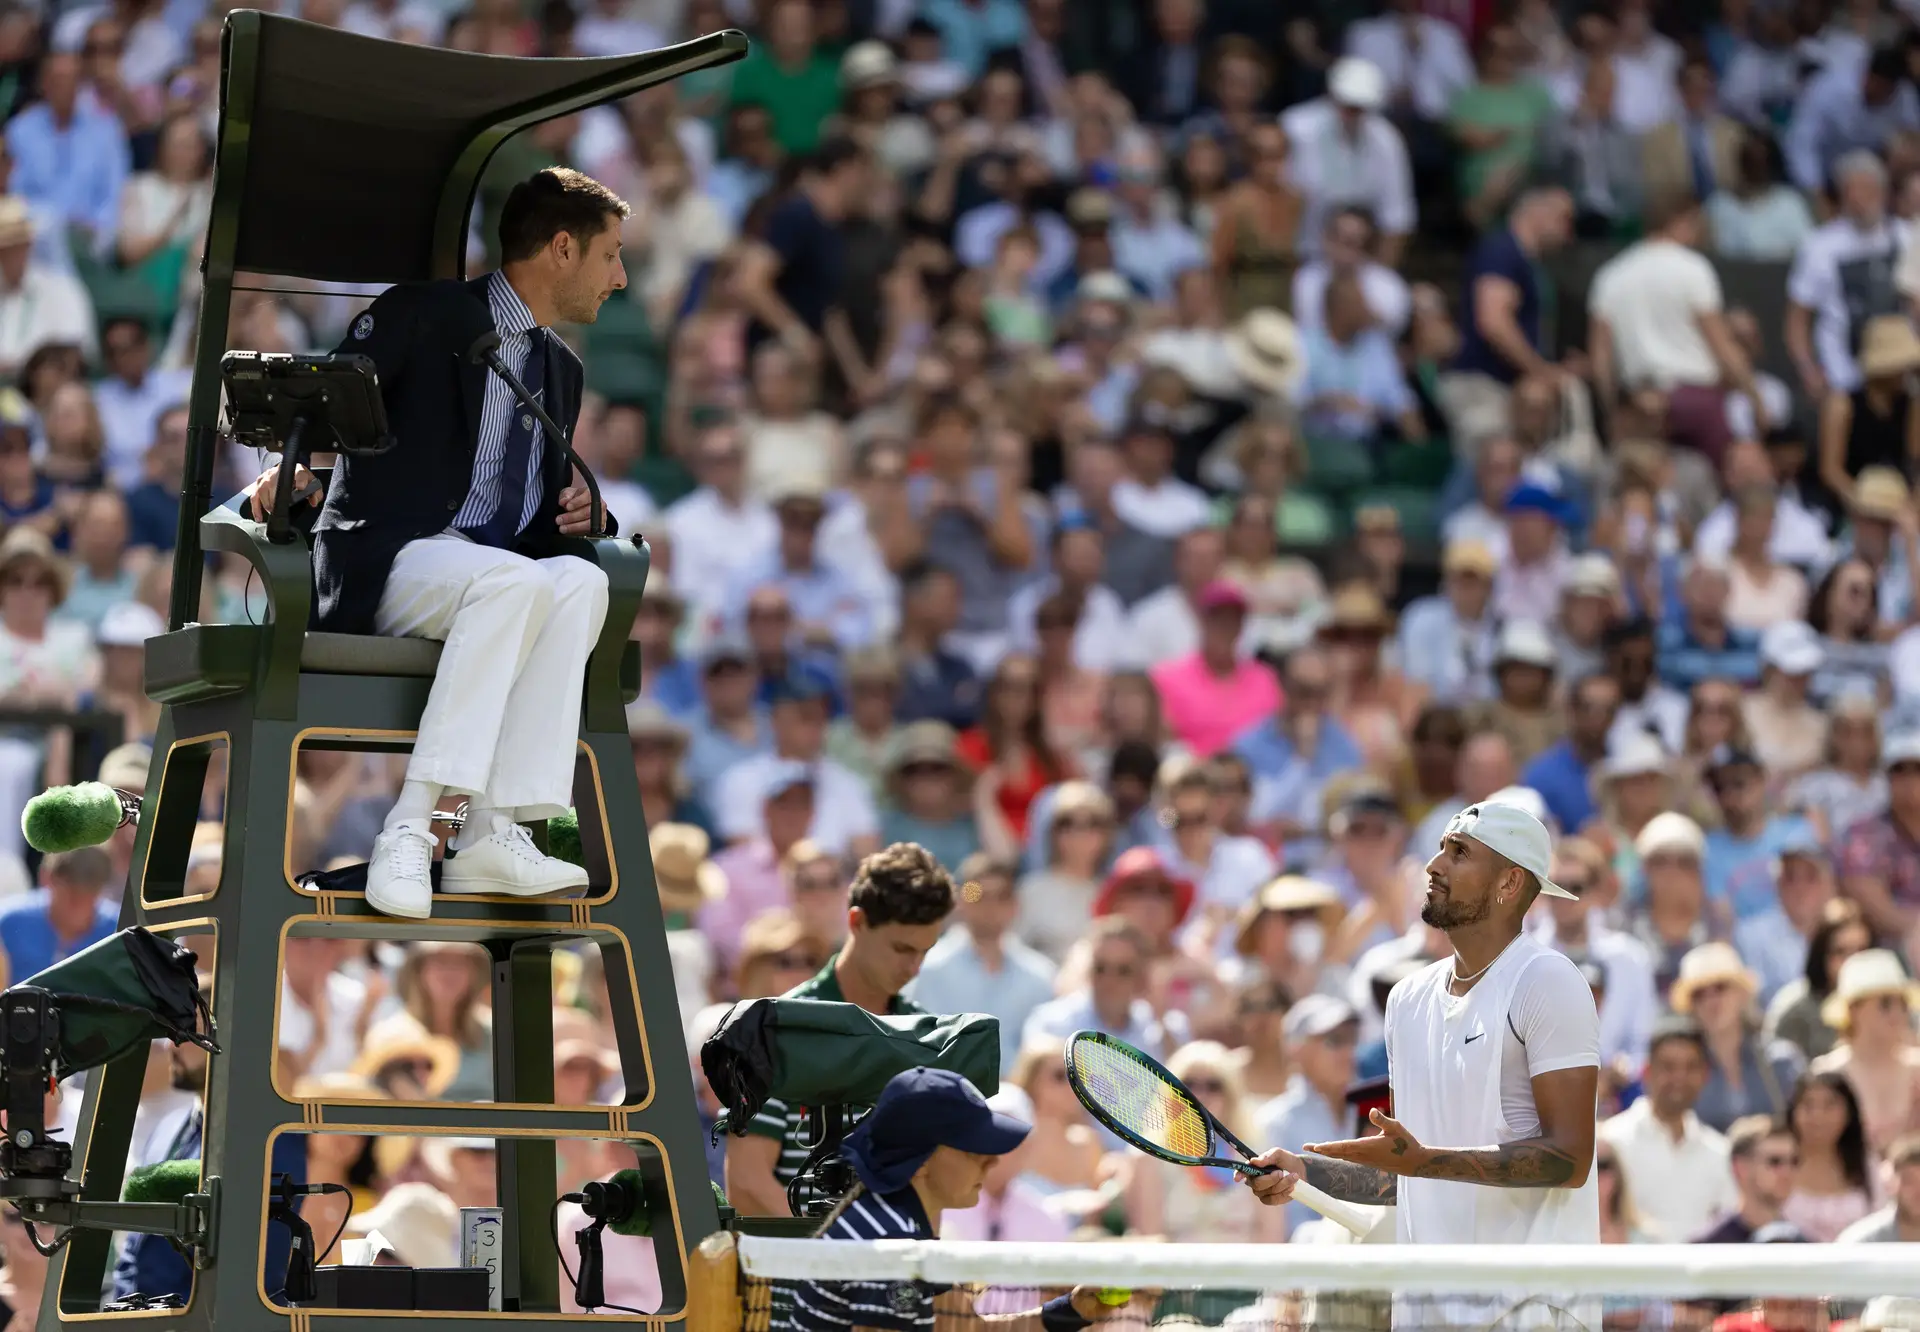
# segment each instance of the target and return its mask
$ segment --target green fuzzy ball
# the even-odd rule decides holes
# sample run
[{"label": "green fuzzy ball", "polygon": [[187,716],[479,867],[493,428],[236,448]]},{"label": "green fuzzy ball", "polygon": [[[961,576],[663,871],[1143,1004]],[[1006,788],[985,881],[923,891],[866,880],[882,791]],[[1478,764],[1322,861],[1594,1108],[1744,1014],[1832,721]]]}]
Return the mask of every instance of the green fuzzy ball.
[{"label": "green fuzzy ball", "polygon": [[547,852],[550,856],[585,868],[577,813],[571,809],[562,815],[549,819],[546,824]]}]

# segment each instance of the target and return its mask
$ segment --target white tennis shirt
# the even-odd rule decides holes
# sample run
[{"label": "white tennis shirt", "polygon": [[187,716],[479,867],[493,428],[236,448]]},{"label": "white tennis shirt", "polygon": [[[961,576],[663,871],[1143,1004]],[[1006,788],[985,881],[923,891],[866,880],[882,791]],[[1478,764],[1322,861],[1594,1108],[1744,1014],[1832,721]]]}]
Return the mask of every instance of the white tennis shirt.
[{"label": "white tennis shirt", "polygon": [[[1571,959],[1522,934],[1463,997],[1449,994],[1453,960],[1437,961],[1394,987],[1385,1010],[1385,1032],[1394,1117],[1429,1148],[1482,1148],[1537,1137],[1542,1129],[1530,1079],[1547,1072],[1599,1065],[1599,1025],[1590,987]],[[1404,1244],[1597,1244],[1600,1240],[1597,1176],[1592,1171],[1580,1188],[1498,1188],[1464,1182],[1403,1178],[1398,1183],[1397,1242]],[[1425,1326],[1485,1326],[1484,1302],[1449,1299],[1439,1320],[1431,1297],[1415,1297]],[[1599,1332],[1599,1305],[1565,1310]],[[1489,1292],[1504,1307],[1513,1301]]]}]

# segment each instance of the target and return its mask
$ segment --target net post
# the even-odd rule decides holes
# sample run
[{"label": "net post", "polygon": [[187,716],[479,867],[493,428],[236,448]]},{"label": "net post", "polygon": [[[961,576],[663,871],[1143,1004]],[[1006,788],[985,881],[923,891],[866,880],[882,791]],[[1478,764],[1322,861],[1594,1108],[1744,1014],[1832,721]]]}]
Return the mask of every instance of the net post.
[{"label": "net post", "polygon": [[685,1332],[741,1332],[743,1324],[739,1258],[735,1233],[724,1229],[709,1234],[693,1249],[687,1271],[687,1318]]}]

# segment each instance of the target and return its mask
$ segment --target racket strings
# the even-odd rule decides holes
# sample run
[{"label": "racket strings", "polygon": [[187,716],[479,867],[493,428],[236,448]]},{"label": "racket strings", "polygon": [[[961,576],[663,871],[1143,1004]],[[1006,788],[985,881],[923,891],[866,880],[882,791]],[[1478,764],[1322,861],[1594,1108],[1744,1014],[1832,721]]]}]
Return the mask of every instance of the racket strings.
[{"label": "racket strings", "polygon": [[1211,1155],[1213,1143],[1211,1127],[1195,1105],[1154,1070],[1136,1061],[1123,1049],[1089,1041],[1075,1041],[1067,1054],[1075,1073],[1089,1094],[1122,1128],[1161,1149],[1182,1156],[1202,1159]]}]

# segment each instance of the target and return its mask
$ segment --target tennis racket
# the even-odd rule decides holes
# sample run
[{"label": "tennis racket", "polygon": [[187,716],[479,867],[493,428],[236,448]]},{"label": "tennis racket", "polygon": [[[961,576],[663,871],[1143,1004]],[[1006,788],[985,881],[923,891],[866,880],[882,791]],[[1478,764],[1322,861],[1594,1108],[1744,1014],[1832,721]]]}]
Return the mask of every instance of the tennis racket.
[{"label": "tennis racket", "polygon": [[[1278,1167],[1250,1165],[1255,1152],[1213,1117],[1179,1079],[1153,1058],[1118,1039],[1097,1031],[1083,1030],[1072,1035],[1066,1044],[1065,1063],[1069,1083],[1080,1102],[1098,1121],[1139,1151],[1177,1165],[1227,1167],[1249,1177],[1270,1173]],[[1371,1229],[1376,1219],[1369,1209],[1333,1198],[1302,1180],[1295,1185],[1292,1198],[1361,1238]],[[1214,1154],[1216,1134],[1241,1155],[1239,1160]]]}]

